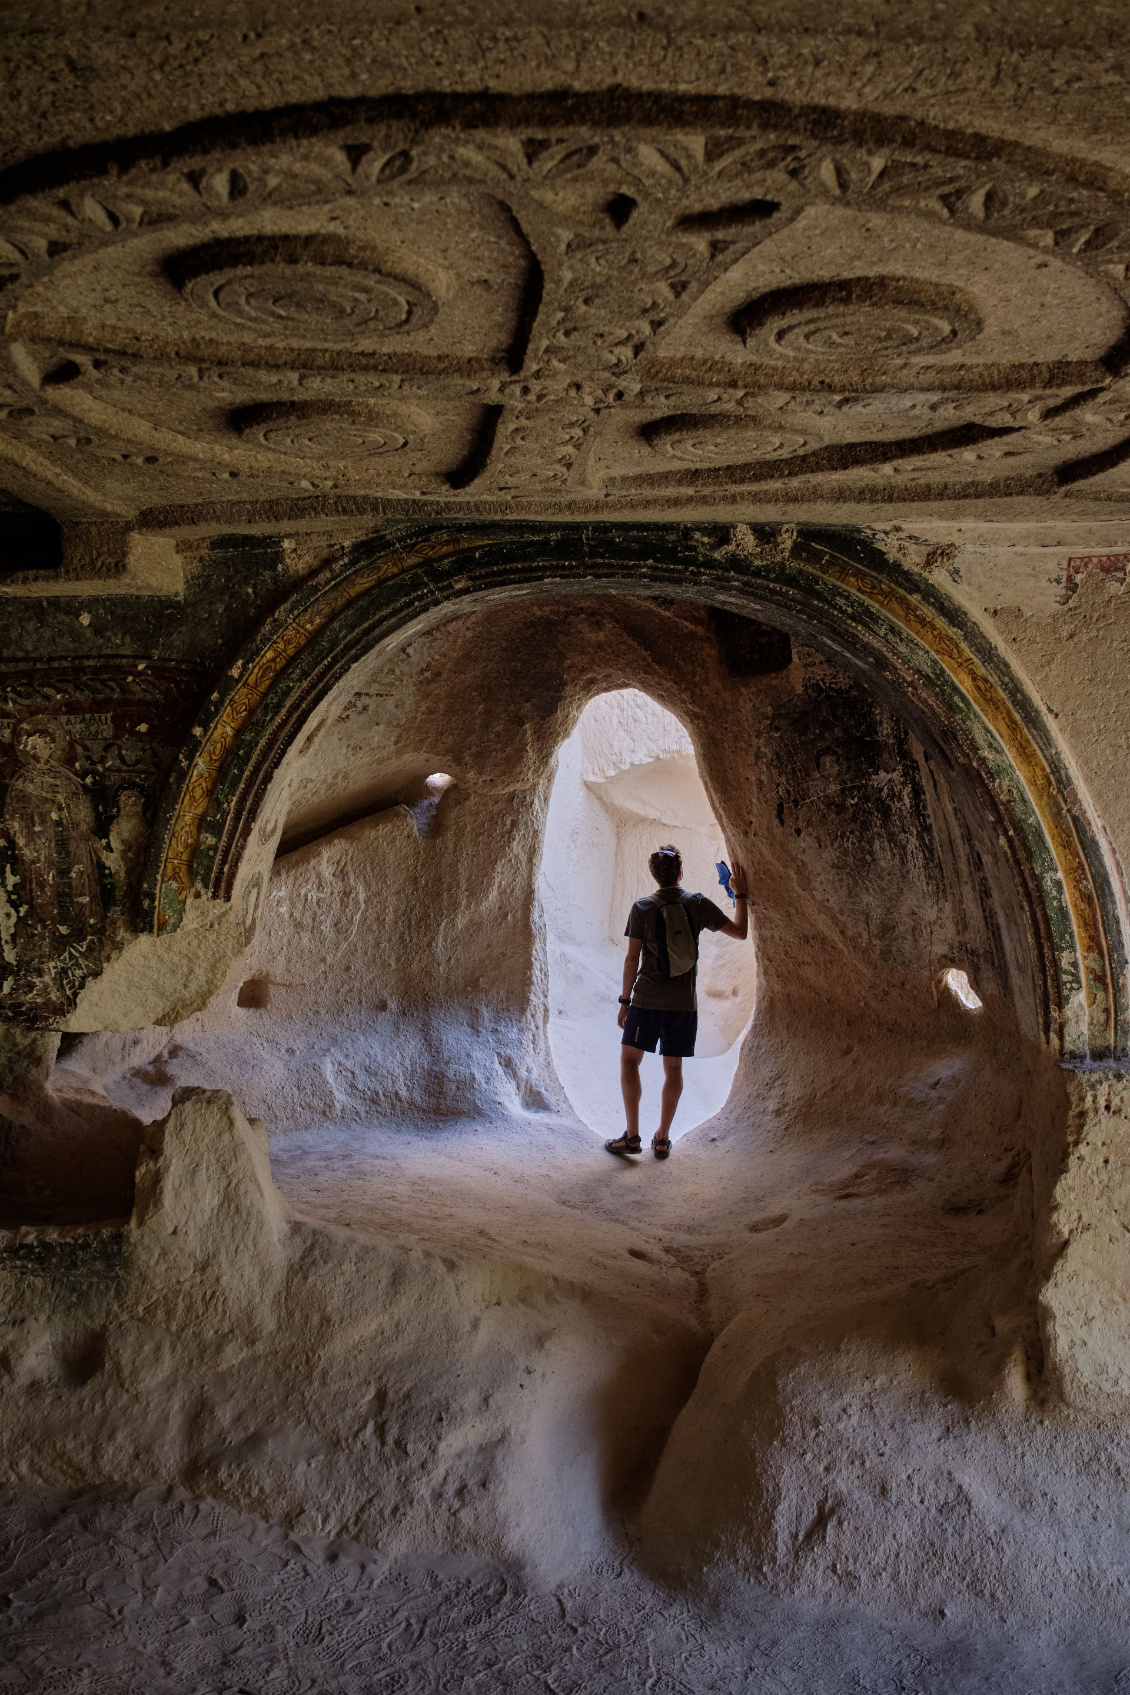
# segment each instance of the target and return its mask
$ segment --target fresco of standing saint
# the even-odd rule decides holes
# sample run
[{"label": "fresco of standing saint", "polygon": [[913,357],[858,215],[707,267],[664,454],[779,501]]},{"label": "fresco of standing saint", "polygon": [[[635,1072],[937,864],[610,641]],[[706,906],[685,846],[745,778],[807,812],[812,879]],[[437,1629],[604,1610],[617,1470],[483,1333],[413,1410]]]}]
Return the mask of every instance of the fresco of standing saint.
[{"label": "fresco of standing saint", "polygon": [[95,821],[91,799],[81,781],[63,765],[71,742],[64,723],[52,717],[40,716],[27,719],[14,732],[14,747],[20,767],[8,786],[3,808],[3,823],[14,847],[19,901],[23,909],[18,930],[25,965],[31,966],[83,946],[101,935],[104,925],[96,862],[107,855],[94,833]]}]

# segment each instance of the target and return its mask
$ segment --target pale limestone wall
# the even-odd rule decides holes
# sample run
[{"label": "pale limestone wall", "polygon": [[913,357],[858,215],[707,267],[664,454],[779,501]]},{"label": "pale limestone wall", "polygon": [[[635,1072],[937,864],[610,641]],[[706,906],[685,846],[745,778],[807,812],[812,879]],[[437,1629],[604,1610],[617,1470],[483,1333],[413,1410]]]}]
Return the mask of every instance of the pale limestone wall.
[{"label": "pale limestone wall", "polygon": [[[1062,1073],[1023,1031],[1025,985],[983,938],[984,887],[932,831],[962,816],[942,773],[925,807],[920,748],[875,701],[799,642],[787,669],[733,678],[706,617],[624,600],[564,622],[551,604],[489,611],[371,660],[279,781],[279,794],[349,806],[359,771],[446,770],[455,782],[425,815],[414,793],[281,856],[251,950],[210,1008],[170,1029],[82,1036],[39,1084],[36,1113],[111,1111],[145,1143],[134,1219],[118,1248],[30,1233],[3,1267],[6,1473],[99,1482],[144,1474],[202,1489],[300,1526],[330,1528],[396,1548],[445,1547],[515,1560],[553,1575],[631,1544],[649,1565],[723,1584],[736,1572],[797,1594],[858,1594],[922,1610],[959,1585],[963,1606],[1033,1619],[1119,1541],[1108,1469],[1122,1439],[1116,1418],[1087,1411],[1066,1369],[1108,1271],[1087,1264],[1038,1304],[1068,1117]],[[725,1112],[681,1141],[668,1167],[616,1168],[553,1093],[535,888],[557,748],[593,693],[635,686],[681,716],[726,842],[752,869],[759,1003]],[[980,1015],[936,995],[927,932],[946,955],[968,958],[986,1002]],[[1053,1554],[1031,1496],[1033,1468],[1075,1523]],[[269,1124],[275,1197],[251,1115]],[[267,984],[266,1007],[236,1004],[247,979]],[[230,1099],[172,1096],[194,1081],[227,1089]],[[738,719],[754,727],[758,759],[732,733]],[[67,1253],[87,1268],[77,1304]],[[1102,1589],[1104,1617],[1120,1619],[1118,1595]],[[169,1421],[168,1405],[195,1407],[191,1421]]]},{"label": "pale limestone wall", "polygon": [[[555,1577],[584,1563],[635,1558],[717,1600],[736,1576],[802,1597],[1015,1624],[1034,1639],[1082,1608],[1125,1641],[1128,1331],[1125,1079],[1061,1072],[1039,1040],[1038,971],[1025,896],[977,787],[888,709],[881,664],[863,686],[798,642],[788,669],[743,675],[700,609],[626,600],[486,608],[363,660],[309,723],[277,779],[233,905],[195,903],[175,936],[137,938],[81,998],[64,1034],[7,1034],[0,1094],[0,1188],[16,1233],[0,1242],[0,1470],[7,1482],[184,1484],[292,1525],[408,1550],[477,1552]],[[1077,781],[1069,801],[1105,846],[1116,890],[1128,858],[1130,443],[1124,14],[1118,6],[816,4],[527,7],[262,7],[134,5],[128,23],[52,0],[13,8],[1,55],[7,178],[0,227],[5,297],[0,538],[7,548],[31,512],[63,526],[58,569],[33,556],[0,583],[1,646],[15,658],[2,747],[28,700],[78,720],[96,673],[165,661],[196,667],[176,733],[147,708],[80,742],[166,762],[222,669],[279,599],[359,538],[396,548],[398,521],[544,520],[715,519],[837,525],[846,551],[876,537],[973,617],[1028,684]],[[570,849],[599,861],[608,923],[576,916],[576,945],[608,946],[651,834],[639,810],[682,807],[688,852],[711,833],[686,784],[692,751],[728,854],[749,860],[754,916],[757,1011],[726,1108],[661,1171],[610,1171],[561,1098],[546,1021],[554,968],[540,944],[538,883],[555,760],[591,695],[640,688],[681,719],[649,796],[594,735],[575,764]],[[943,964],[967,968],[985,1003],[973,1017],[936,989]],[[359,107],[326,123],[327,102],[416,94],[407,122]],[[23,894],[0,892],[6,971],[20,960]],[[344,334],[333,258],[373,312]],[[248,950],[233,920],[255,872],[267,890]],[[429,93],[493,91],[470,126]],[[283,240],[292,288],[258,286]],[[58,150],[95,142],[106,155],[57,161]],[[438,770],[455,779],[438,805],[424,784]]]},{"label": "pale limestone wall", "polygon": [[1041,1292],[1041,1308],[1052,1380],[1070,1402],[1122,1420],[1130,1403],[1130,1140],[1127,1123],[1127,1081],[1125,1073],[1080,1074],[1070,1077],[1071,1111],[1067,1155],[1054,1192],[1048,1231],[1049,1274]]},{"label": "pale limestone wall", "polygon": [[[177,1082],[228,1088],[276,1129],[422,1114],[450,1118],[542,1110],[562,1102],[546,1044],[547,982],[535,887],[556,756],[588,698],[634,686],[682,718],[730,859],[741,858],[751,872],[753,947],[716,940],[704,949],[704,1020],[710,1042],[714,999],[727,1009],[716,1036],[724,1048],[740,1033],[759,970],[757,1030],[734,1101],[761,1099],[766,1080],[803,1100],[845,1069],[841,1061],[937,1017],[935,978],[941,963],[967,966],[994,1020],[1030,1031],[1032,954],[1021,902],[985,838],[976,871],[938,763],[927,768],[904,728],[833,665],[804,649],[788,669],[740,679],[729,673],[707,614],[609,599],[559,615],[552,601],[461,617],[359,665],[319,713],[278,775],[262,811],[277,833],[304,835],[319,816],[326,833],[278,858],[254,940],[207,1011],[121,1039],[91,1035],[68,1057],[55,1086],[74,1076],[146,1120],[163,1115]],[[638,866],[651,834],[633,809],[631,829],[645,831],[609,884],[609,905],[621,909],[638,891]],[[443,770],[454,779],[435,806],[425,798],[425,774]],[[268,1005],[238,1005],[241,983],[263,983]],[[714,840],[693,881],[713,890]],[[684,743],[660,767],[686,774]],[[633,780],[630,770],[601,777],[602,791]],[[705,829],[701,797],[686,817]]]},{"label": "pale limestone wall", "polygon": [[[633,1556],[671,1581],[692,1570],[701,1592],[721,1598],[737,1577],[802,1597],[928,1615],[944,1607],[973,1628],[1004,1618],[1036,1629],[1051,1608],[1079,1607],[1085,1570],[1087,1614],[1118,1630],[1126,1619],[1118,1582],[1125,1513],[1110,1472],[1130,1459],[1117,1418],[1072,1419],[1039,1395],[1027,1351],[1025,1270],[1011,1243],[1031,1195],[1007,1187],[974,1227],[982,1262],[963,1266],[974,1238],[955,1244],[946,1277],[921,1278],[929,1214],[913,1187],[898,1188],[896,1213],[885,1218],[881,1190],[846,1212],[829,1182],[814,1204],[813,1170],[842,1168],[778,1162],[763,1204],[778,1208],[710,1271],[705,1312],[692,1275],[663,1266],[662,1247],[707,1194],[714,1238],[752,1198],[741,1162],[693,1155],[666,1203],[643,1205],[615,1243],[579,1211],[536,1227],[574,1237],[573,1263],[499,1235],[485,1172],[466,1174],[474,1209],[431,1236],[339,1227],[318,1219],[316,1198],[293,1188],[284,1200],[267,1166],[267,1136],[223,1095],[187,1090],[144,1138],[134,1212],[126,1232],[26,1231],[0,1270],[0,1461],[8,1475],[107,1483],[136,1476],[191,1486],[307,1531],[346,1535],[391,1551],[441,1547],[515,1562],[554,1581],[595,1558],[623,1558],[622,1525],[634,1523]],[[560,1186],[567,1164],[587,1161],[558,1131],[556,1151],[538,1161],[539,1182]],[[789,1210],[817,1205],[814,1240],[798,1266]],[[892,1280],[891,1246],[910,1234],[909,1277]],[[869,1229],[869,1275],[844,1250]],[[431,1206],[451,1199],[432,1168]],[[636,1251],[630,1279],[623,1272],[624,1241]],[[511,1230],[524,1228],[517,1191]]]},{"label": "pale limestone wall", "polygon": [[[588,705],[574,730],[558,749],[553,786],[548,808],[539,877],[539,891],[546,929],[565,945],[599,948],[612,945],[613,885],[617,836],[614,820],[588,781],[587,732],[600,726],[599,700]],[[610,747],[607,756],[614,771],[617,754]],[[583,867],[583,882],[578,883],[578,870]]]},{"label": "pale limestone wall", "polygon": [[[295,1217],[270,1179],[267,1132],[222,1094],[187,1089],[148,1134],[140,1156],[136,1205],[126,1232],[77,1239],[82,1288],[0,1270],[1,1462],[6,1477],[109,1480],[133,1476],[192,1486],[311,1532],[336,1527],[387,1549],[450,1548],[528,1564],[553,1578],[600,1551],[609,1530],[611,1504],[674,1413],[701,1355],[701,1340],[689,1312],[653,1310],[643,1289],[624,1297],[607,1276],[585,1287],[529,1268],[510,1252],[439,1254],[420,1245],[320,1228]],[[47,1266],[68,1243],[49,1233],[24,1238],[25,1255]]]},{"label": "pale limestone wall", "polygon": [[[653,887],[647,857],[662,842],[673,841],[684,857],[684,887],[714,895],[729,910],[728,898],[718,889],[715,862],[728,853],[696,769],[692,743],[677,719],[636,689],[600,695],[587,704],[572,734],[560,747],[546,822],[539,888],[546,929],[550,1044],[556,1072],[575,1111],[594,1129],[617,1127],[621,1114],[616,1006],[621,989],[627,915],[634,900]],[[699,1032],[695,1058],[684,1066],[684,1092],[674,1128],[678,1137],[723,1107],[739,1058],[737,1045],[750,1019],[756,991],[756,957],[752,946],[703,933],[698,980]],[[644,1064],[642,1115],[658,1122],[661,1069],[655,1060]]]}]

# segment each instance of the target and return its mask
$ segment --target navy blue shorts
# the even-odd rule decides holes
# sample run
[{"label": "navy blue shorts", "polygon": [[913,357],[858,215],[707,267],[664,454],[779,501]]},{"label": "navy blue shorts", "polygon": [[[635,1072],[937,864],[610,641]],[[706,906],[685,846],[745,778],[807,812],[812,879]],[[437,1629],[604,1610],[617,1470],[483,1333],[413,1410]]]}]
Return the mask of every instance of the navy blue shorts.
[{"label": "navy blue shorts", "polygon": [[666,1010],[629,1007],[621,1045],[633,1047],[648,1052],[655,1052],[658,1043],[660,1054],[669,1057],[694,1057],[698,1017],[696,1011]]}]

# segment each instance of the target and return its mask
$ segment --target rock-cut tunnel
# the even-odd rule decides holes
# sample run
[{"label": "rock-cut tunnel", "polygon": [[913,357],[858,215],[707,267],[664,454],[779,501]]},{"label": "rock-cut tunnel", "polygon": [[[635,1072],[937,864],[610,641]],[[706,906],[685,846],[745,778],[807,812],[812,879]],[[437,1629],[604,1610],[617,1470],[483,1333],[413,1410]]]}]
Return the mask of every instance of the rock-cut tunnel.
[{"label": "rock-cut tunnel", "polygon": [[[810,603],[779,594],[779,563],[766,551],[759,581],[727,532],[701,594],[672,593],[664,552],[611,560],[594,586],[591,557],[541,570],[460,554],[455,592],[424,607],[411,579],[372,593],[367,558],[336,568],[269,627],[213,703],[150,856],[152,935],[129,945],[81,995],[47,1089],[78,1155],[63,1174],[55,1147],[27,1165],[21,1207],[61,1220],[132,1213],[146,1246],[150,1295],[168,1307],[177,1374],[204,1341],[168,1267],[202,1253],[250,1353],[235,1374],[248,1391],[266,1369],[281,1413],[296,1358],[318,1363],[308,1417],[337,1432],[318,1480],[289,1468],[270,1437],[246,1476],[196,1450],[210,1489],[239,1502],[268,1480],[286,1513],[302,1515],[331,1488],[356,1535],[506,1549],[555,1571],[628,1524],[666,1570],[727,1540],[741,1562],[771,1562],[772,1507],[755,1507],[770,1438],[794,1396],[859,1400],[882,1359],[916,1360],[902,1396],[1025,1397],[1044,1344],[1036,1298],[1040,1240],[1065,1134],[1064,1086],[1047,1044],[1085,1041],[1099,1026],[1060,993],[1073,965],[1056,911],[1057,873],[1025,852],[1034,804],[991,768],[1013,719],[957,721],[931,654],[913,680],[861,595],[854,637],[827,553],[812,555]],[[610,1164],[577,1108],[599,1062],[571,1082],[554,1027],[570,946],[573,995],[603,970],[562,929],[562,880],[601,879],[604,915],[632,881],[632,856],[676,798],[705,868],[724,853],[748,866],[755,938],[735,957],[712,1043],[732,1052],[733,1077],[666,1168]],[[385,1420],[449,1479],[418,1523],[403,1463],[348,1436],[343,1421],[361,1371],[380,1371]],[[299,626],[316,631],[297,678],[262,663]],[[320,596],[353,615],[346,628],[313,617]],[[130,1426],[120,1390],[105,1386],[103,1416]],[[975,985],[980,1013],[951,990],[954,971]],[[238,1420],[261,1421],[262,1405],[237,1389]],[[784,1491],[810,1462],[779,1457]],[[725,965],[703,963],[704,1000]],[[482,1478],[471,1504],[457,1476]]]},{"label": "rock-cut tunnel", "polygon": [[[722,1695],[749,1681],[783,1689],[1114,1690],[1125,1674],[1130,1384],[1126,715],[1130,649],[1130,258],[1119,25],[1102,9],[887,7],[684,7],[502,19],[499,9],[313,7],[236,19],[205,0],[181,20],[138,0],[129,27],[48,4],[8,32],[10,136],[0,159],[0,1478],[0,1536],[16,1550],[0,1604],[28,1688],[109,1677],[123,1688],[518,1689]],[[660,841],[678,846],[688,887],[726,904],[717,863],[745,867],[750,928],[698,937],[698,1030],[669,1160],[649,1155],[659,1061],[645,1058],[644,1155],[615,1159],[623,925]]]}]

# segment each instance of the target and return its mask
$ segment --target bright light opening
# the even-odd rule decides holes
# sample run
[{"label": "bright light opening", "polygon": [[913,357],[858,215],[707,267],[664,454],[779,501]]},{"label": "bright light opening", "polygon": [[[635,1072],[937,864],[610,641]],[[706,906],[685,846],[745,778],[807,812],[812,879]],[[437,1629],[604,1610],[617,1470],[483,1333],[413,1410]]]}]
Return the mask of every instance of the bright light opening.
[{"label": "bright light opening", "polygon": [[950,967],[943,974],[943,983],[966,1010],[975,1011],[982,1009],[983,1003],[975,991],[966,972],[961,969]]},{"label": "bright light opening", "polygon": [[454,779],[447,773],[434,773],[424,778],[423,793],[417,801],[407,803],[419,835],[425,837],[431,833],[440,803],[444,795],[453,783]]},{"label": "bright light opening", "polygon": [[[557,1074],[576,1113],[602,1138],[622,1130],[617,1013],[626,943],[623,934],[632,902],[654,890],[647,857],[661,842],[672,841],[683,855],[683,887],[709,896],[729,916],[734,907],[717,879],[716,862],[730,858],[700,779],[688,735],[676,718],[637,689],[605,693],[587,705],[572,736],[561,746],[549,809],[539,887],[546,927],[549,976],[549,1038]],[[673,1128],[674,1139],[716,1113],[727,1099],[755,999],[755,962],[752,944],[703,932],[698,973],[699,1026],[696,1056],[684,1062],[684,1091]],[[642,1067],[641,1133],[649,1140],[658,1123],[662,1065],[658,1055],[645,1055]]]}]

